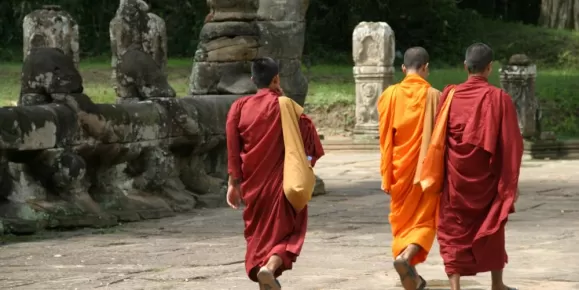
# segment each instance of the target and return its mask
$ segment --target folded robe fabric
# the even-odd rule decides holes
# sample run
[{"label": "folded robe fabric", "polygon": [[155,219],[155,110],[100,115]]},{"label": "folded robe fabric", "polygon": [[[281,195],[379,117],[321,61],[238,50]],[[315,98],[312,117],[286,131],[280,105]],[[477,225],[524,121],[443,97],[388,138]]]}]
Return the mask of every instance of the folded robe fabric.
[{"label": "folded robe fabric", "polygon": [[441,192],[444,180],[445,168],[446,138],[446,134],[449,111],[451,102],[454,95],[454,87],[449,93],[439,112],[432,134],[430,144],[422,165],[422,170],[420,180],[421,187],[425,193],[435,193],[437,194]]},{"label": "folded robe fabric", "polygon": [[303,112],[303,108],[291,99],[287,97],[278,97],[280,108],[280,112],[285,151],[283,175],[283,187],[286,197],[296,211],[301,211],[308,203],[311,200],[316,180],[312,167],[306,156],[302,137],[299,126],[299,119]]}]

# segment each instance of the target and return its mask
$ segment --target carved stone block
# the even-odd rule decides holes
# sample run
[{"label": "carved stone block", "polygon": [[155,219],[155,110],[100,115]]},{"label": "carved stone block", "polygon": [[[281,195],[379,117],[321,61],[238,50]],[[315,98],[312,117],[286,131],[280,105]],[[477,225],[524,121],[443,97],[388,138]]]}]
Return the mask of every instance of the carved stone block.
[{"label": "carved stone block", "polygon": [[395,39],[394,32],[386,22],[361,22],[355,27],[353,34],[353,58],[356,66],[392,66],[395,58]]},{"label": "carved stone block", "polygon": [[524,138],[535,138],[540,136],[539,127],[539,102],[535,95],[535,81],[537,70],[535,65],[531,63],[525,55],[514,55],[508,64],[499,69],[501,86],[511,97],[514,103],[517,113],[520,130]]},{"label": "carved stone block", "polygon": [[212,14],[211,21],[217,22],[232,21],[250,21],[255,20],[258,6],[258,0],[206,0]]},{"label": "carved stone block", "polygon": [[353,36],[353,56],[355,64],[354,71],[354,75],[356,86],[356,124],[354,129],[354,133],[359,136],[378,137],[378,117],[376,105],[379,97],[384,89],[394,83],[394,69],[393,65],[395,56],[394,52],[395,46],[394,37],[394,33],[387,23],[381,22],[376,23],[368,22],[362,22],[355,28]]},{"label": "carved stone block", "polygon": [[54,5],[45,5],[42,9],[36,10],[24,17],[23,24],[23,54],[25,59],[33,48],[38,48],[47,47],[60,49],[63,53],[71,57],[76,67],[78,67],[79,59],[79,29],[77,24],[70,14],[61,10],[60,6]]},{"label": "carved stone block", "polygon": [[258,53],[258,57],[271,57],[277,60],[282,59],[294,59],[301,60],[305,38],[305,22],[258,22],[258,26],[260,38],[260,48]]}]

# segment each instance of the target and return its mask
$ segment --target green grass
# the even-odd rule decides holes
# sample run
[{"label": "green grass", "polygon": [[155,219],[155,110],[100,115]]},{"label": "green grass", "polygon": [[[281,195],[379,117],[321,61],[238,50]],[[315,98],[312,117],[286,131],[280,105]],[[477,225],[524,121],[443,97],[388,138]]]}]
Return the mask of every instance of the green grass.
[{"label": "green grass", "polygon": [[[556,132],[559,136],[579,137],[579,80],[579,70],[573,69],[549,69],[539,67],[536,83],[536,94],[539,98],[543,111],[543,129]],[[304,70],[310,80],[309,94],[306,105],[308,112],[321,115],[315,119],[325,126],[333,127],[333,120],[323,120],[330,119],[334,116],[345,116],[343,122],[335,126],[349,128],[353,123],[353,108],[355,104],[355,90],[351,65],[320,65],[311,67],[310,71]],[[102,59],[91,59],[81,62],[80,70],[84,80],[85,93],[98,103],[111,103],[115,101],[115,95],[111,85],[110,74],[111,70],[108,60]],[[0,73],[0,105],[15,105],[20,91],[20,64],[15,63],[2,66]],[[168,66],[169,81],[180,97],[187,95],[188,87],[188,80],[192,62],[188,59],[170,59]],[[435,67],[431,69],[429,80],[434,87],[441,90],[447,85],[459,83],[466,79],[466,74],[462,68]],[[498,73],[494,73],[489,81],[495,85],[499,86]],[[394,80],[399,81],[404,77],[397,68]]]}]

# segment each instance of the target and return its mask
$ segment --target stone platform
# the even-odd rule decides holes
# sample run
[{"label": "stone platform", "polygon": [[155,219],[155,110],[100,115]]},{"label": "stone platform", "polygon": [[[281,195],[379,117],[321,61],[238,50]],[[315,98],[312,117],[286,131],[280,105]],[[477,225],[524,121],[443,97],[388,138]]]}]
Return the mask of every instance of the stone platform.
[{"label": "stone platform", "polygon": [[[193,214],[129,224],[104,230],[90,229],[59,233],[53,232],[27,237],[3,237],[6,243],[0,249],[0,289],[123,289],[193,289],[197,290],[258,289],[246,278],[243,264],[245,244],[242,234],[241,212],[228,209],[198,210]],[[328,194],[314,199],[310,211],[309,230],[302,254],[295,265],[295,269],[283,275],[280,279],[286,290],[370,290],[399,289],[397,276],[391,265],[390,227],[387,221],[388,197],[380,192],[378,170],[379,156],[376,151],[354,152],[331,152],[319,162],[317,173],[325,180]],[[511,217],[507,231],[507,243],[510,262],[505,271],[505,279],[509,284],[524,290],[556,289],[561,290],[579,289],[579,254],[577,247],[579,234],[579,161],[526,161],[522,169],[520,201],[517,205],[518,212]],[[436,243],[427,263],[417,268],[435,289],[448,289]],[[487,273],[476,277],[464,278],[464,289],[477,290],[490,289],[490,278]]]}]

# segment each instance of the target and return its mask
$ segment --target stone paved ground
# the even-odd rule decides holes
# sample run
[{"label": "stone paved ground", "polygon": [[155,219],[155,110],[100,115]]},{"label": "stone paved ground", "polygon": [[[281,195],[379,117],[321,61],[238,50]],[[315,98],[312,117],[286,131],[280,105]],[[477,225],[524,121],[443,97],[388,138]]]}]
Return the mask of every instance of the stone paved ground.
[{"label": "stone paved ground", "polygon": [[[190,215],[131,224],[108,230],[85,230],[62,233],[52,233],[27,238],[23,241],[7,244],[0,248],[0,289],[209,289],[255,289],[255,285],[246,280],[243,267],[244,247],[242,232],[241,212],[227,209],[200,210]],[[302,255],[293,271],[284,274],[281,280],[286,290],[296,289],[397,289],[397,277],[392,269],[389,244],[391,240],[387,218],[387,196],[379,192],[378,153],[337,152],[328,154],[320,163],[317,172],[325,179],[329,193],[325,196],[316,198],[311,205],[309,231]],[[508,250],[511,262],[505,272],[509,284],[528,290],[551,289],[579,289],[579,161],[530,161],[525,163],[521,179],[522,190],[517,214],[513,215],[508,225]],[[436,289],[448,289],[436,244],[427,263],[418,268]],[[470,290],[489,289],[489,274],[463,279]]]}]

